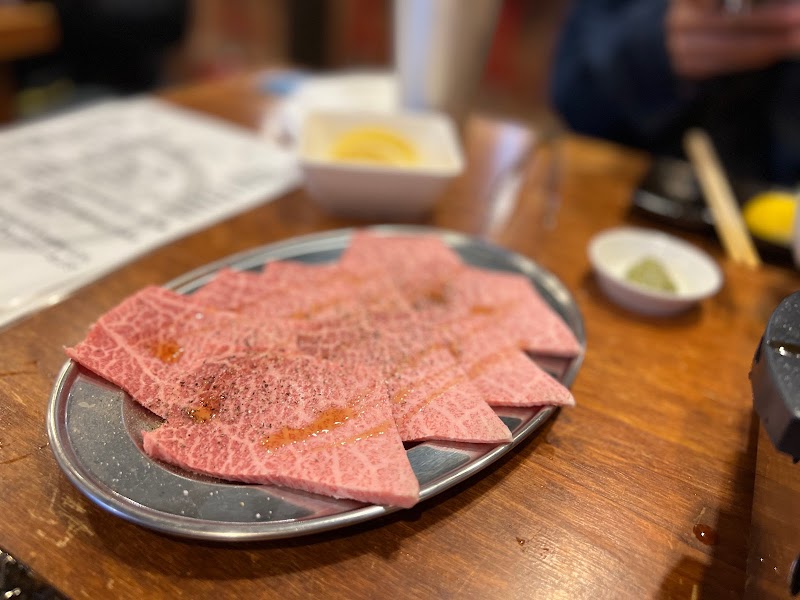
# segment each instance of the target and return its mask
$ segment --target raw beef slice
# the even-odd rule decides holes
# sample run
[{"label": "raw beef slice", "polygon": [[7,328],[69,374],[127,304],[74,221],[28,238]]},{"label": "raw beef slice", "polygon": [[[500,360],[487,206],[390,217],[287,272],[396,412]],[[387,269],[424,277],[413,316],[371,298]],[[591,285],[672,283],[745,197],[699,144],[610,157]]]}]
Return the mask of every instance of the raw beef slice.
[{"label": "raw beef slice", "polygon": [[359,231],[353,235],[349,246],[342,255],[340,262],[342,268],[353,273],[374,272],[381,272],[386,274],[398,288],[400,292],[412,306],[431,298],[439,298],[444,284],[464,266],[459,256],[438,238],[423,235],[415,236],[384,236],[366,231]]},{"label": "raw beef slice", "polygon": [[581,351],[581,346],[568,326],[532,286],[527,278],[517,274],[465,267],[447,282],[440,297],[419,307],[420,315],[429,322],[467,333],[476,328],[491,328],[496,334],[504,336],[509,343],[527,351],[554,356],[569,357],[578,355]]},{"label": "raw beef slice", "polygon": [[211,281],[192,294],[191,298],[196,302],[222,310],[239,311],[253,302],[264,292],[269,290],[272,286],[261,280],[259,274],[247,271],[243,271],[227,268],[223,268],[215,274]]},{"label": "raw beef slice", "polygon": [[253,318],[266,318],[313,319],[341,315],[366,308],[378,311],[407,311],[409,306],[386,275],[375,273],[357,274],[342,270],[337,264],[314,265],[291,261],[276,261],[267,265],[261,274],[224,270],[214,279],[194,294],[195,300],[213,307],[235,311]]},{"label": "raw beef slice", "polygon": [[365,312],[358,318],[351,314],[348,318],[323,320],[308,324],[298,335],[297,344],[300,351],[317,357],[331,360],[351,369],[364,365],[381,372],[385,380],[395,422],[403,441],[441,440],[488,443],[502,443],[512,440],[509,430],[484,400],[480,390],[475,387],[453,355],[451,347],[412,314],[376,315]]},{"label": "raw beef slice", "polygon": [[481,393],[489,406],[543,406],[548,405],[571,406],[575,404],[572,394],[566,387],[543,370],[526,354],[515,345],[509,343],[503,335],[491,329],[479,329],[459,339],[452,339],[451,344],[458,355],[472,383]]},{"label": "raw beef slice", "polygon": [[92,327],[84,341],[65,351],[72,359],[128,392],[133,398],[159,416],[165,416],[162,390],[180,375],[206,359],[247,349],[277,348],[291,350],[294,346],[295,334],[290,324],[273,320],[254,322],[235,313],[215,310],[196,303],[192,299],[152,285],[130,297],[101,317]]},{"label": "raw beef slice", "polygon": [[381,386],[373,373],[366,369],[344,369],[330,362],[298,354],[236,355],[203,363],[179,382],[168,399],[170,409],[167,422],[156,430],[144,433],[144,449],[149,456],[193,471],[235,481],[280,485],[341,498],[349,498],[365,502],[409,507],[418,501],[419,487],[396,429]]}]

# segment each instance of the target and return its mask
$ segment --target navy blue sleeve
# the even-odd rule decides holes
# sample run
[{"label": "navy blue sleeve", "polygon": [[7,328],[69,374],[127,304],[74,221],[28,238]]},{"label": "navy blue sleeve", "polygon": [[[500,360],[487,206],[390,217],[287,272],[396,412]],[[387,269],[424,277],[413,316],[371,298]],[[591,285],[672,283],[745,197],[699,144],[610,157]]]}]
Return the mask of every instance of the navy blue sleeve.
[{"label": "navy blue sleeve", "polygon": [[649,149],[657,148],[668,130],[674,129],[691,102],[693,91],[691,86],[677,77],[672,71],[666,51],[664,22],[668,0],[576,0],[566,23],[556,54],[551,85],[552,101],[556,110],[575,131]]}]

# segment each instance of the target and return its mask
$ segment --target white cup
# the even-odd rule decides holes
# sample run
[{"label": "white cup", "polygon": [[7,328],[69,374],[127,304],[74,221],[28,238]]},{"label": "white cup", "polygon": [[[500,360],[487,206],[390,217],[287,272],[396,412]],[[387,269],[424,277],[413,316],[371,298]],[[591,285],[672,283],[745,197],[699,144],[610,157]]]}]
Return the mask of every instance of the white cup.
[{"label": "white cup", "polygon": [[446,113],[458,126],[462,125],[473,103],[475,92],[483,71],[496,26],[501,0],[394,0],[394,33],[395,63],[399,84],[400,106],[412,110],[433,110]]}]

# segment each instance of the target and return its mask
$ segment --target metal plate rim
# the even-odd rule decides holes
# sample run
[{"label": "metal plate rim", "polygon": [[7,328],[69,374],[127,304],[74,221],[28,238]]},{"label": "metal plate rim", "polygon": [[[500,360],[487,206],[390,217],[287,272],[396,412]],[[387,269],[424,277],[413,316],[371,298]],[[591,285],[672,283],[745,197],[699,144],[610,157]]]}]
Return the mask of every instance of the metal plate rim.
[{"label": "metal plate rim", "polygon": [[[120,494],[91,478],[68,442],[69,436],[61,412],[67,408],[63,393],[77,376],[80,366],[68,359],[62,367],[50,396],[47,414],[47,431],[51,449],[59,466],[73,485],[97,505],[128,521],[159,532],[186,538],[214,541],[237,542],[282,539],[319,533],[357,524],[399,511],[399,506],[368,505],[342,513],[323,516],[298,524],[291,521],[239,522],[211,521],[167,513],[145,506]],[[572,362],[561,382],[569,388],[582,365],[586,344],[583,318],[571,295],[560,280],[530,259],[464,233],[425,226],[401,225],[381,225],[362,228],[389,235],[409,234],[438,235],[451,244],[458,242],[481,246],[492,253],[501,255],[536,283],[545,287],[550,294],[560,299],[563,308],[569,312],[569,324],[584,349]],[[190,285],[198,286],[222,267],[250,268],[265,264],[264,256],[291,252],[308,244],[339,249],[357,228],[346,228],[291,238],[232,255],[189,272],[165,284],[167,288],[184,293]],[[510,443],[501,444],[442,479],[421,487],[419,504],[439,494],[483,470],[525,440],[557,412],[557,407],[543,407],[518,432]]]}]

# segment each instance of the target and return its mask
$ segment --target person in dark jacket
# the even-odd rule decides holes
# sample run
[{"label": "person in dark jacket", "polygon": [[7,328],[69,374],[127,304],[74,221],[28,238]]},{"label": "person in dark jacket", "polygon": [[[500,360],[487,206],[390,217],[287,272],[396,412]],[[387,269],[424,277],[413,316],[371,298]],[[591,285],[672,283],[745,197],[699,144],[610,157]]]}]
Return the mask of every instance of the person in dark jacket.
[{"label": "person in dark jacket", "polygon": [[553,69],[552,100],[557,111],[575,131],[660,153],[681,154],[681,138],[688,126],[701,126],[709,131],[728,170],[737,176],[795,185],[800,179],[800,2],[769,0],[740,13],[728,12],[717,2],[706,0],[575,0],[561,37]]},{"label": "person in dark jacket", "polygon": [[141,92],[150,89],[159,82],[164,54],[167,49],[180,41],[188,28],[189,0],[53,0],[61,24],[63,44],[59,53],[72,79],[78,84],[87,83],[105,85],[121,93]]},{"label": "person in dark jacket", "polygon": [[51,111],[58,110],[105,98],[150,91],[164,82],[165,61],[170,51],[181,43],[190,26],[191,4],[188,0],[51,0],[57,14],[62,41],[52,53],[19,61],[14,65],[16,82],[20,91],[17,101],[17,117],[36,117]]}]

